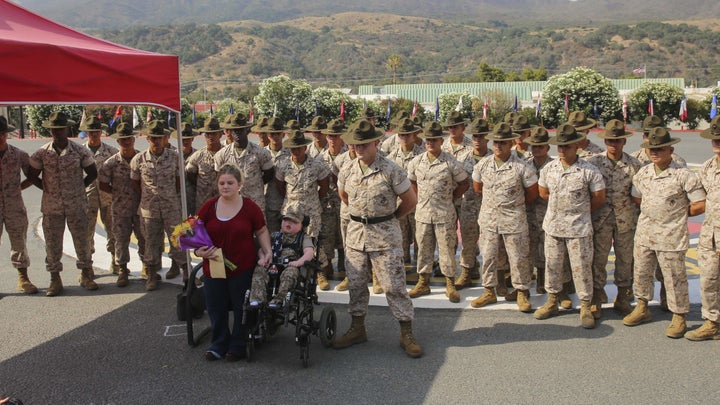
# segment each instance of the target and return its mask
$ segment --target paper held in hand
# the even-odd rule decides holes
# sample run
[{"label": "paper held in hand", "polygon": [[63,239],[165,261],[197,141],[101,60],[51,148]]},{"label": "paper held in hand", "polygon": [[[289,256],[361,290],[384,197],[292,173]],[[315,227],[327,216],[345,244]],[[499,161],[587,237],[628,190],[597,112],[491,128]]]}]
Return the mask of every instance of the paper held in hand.
[{"label": "paper held in hand", "polygon": [[222,249],[218,248],[217,249],[214,256],[209,259],[210,275],[212,279],[226,279],[226,270],[224,258],[223,254]]}]

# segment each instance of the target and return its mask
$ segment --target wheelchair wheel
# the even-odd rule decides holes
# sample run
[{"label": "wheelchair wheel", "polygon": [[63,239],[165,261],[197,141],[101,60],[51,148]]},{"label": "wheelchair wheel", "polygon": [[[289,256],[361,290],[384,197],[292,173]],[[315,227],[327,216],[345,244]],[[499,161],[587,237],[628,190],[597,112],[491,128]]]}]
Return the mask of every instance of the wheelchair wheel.
[{"label": "wheelchair wheel", "polygon": [[309,358],[309,338],[307,337],[306,336],[300,344],[300,355],[302,363],[304,368],[308,368]]},{"label": "wheelchair wheel", "polygon": [[255,340],[252,334],[252,332],[249,333],[249,338],[246,342],[246,358],[247,362],[252,362],[254,358],[255,350]]},{"label": "wheelchair wheel", "polygon": [[318,327],[318,334],[321,342],[324,347],[329,348],[332,344],[335,337],[336,329],[336,314],[334,308],[329,306],[325,306],[322,311],[319,322]]}]

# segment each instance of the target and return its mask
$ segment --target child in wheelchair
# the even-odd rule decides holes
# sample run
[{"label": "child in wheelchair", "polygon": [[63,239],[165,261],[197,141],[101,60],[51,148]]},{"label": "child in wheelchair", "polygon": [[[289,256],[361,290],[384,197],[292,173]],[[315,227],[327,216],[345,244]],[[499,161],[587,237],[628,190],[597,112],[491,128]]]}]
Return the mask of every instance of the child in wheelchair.
[{"label": "child in wheelchair", "polygon": [[[275,232],[271,237],[271,243],[273,258],[270,269],[276,269],[280,272],[279,279],[280,283],[276,293],[268,303],[268,307],[274,309],[281,308],[290,289],[295,287],[303,265],[314,258],[314,248],[312,238],[306,237],[304,230],[308,223],[308,218],[295,208],[288,208],[282,219],[280,232]],[[270,279],[269,270],[258,266],[254,271],[249,299],[250,307],[257,308],[267,301],[268,283]]]}]

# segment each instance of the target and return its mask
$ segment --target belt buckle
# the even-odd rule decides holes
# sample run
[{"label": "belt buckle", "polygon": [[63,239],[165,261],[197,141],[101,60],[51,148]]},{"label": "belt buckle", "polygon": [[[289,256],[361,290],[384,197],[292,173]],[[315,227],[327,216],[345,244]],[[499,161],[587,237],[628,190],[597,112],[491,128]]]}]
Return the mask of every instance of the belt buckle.
[{"label": "belt buckle", "polygon": [[368,220],[369,220],[367,216],[361,216],[360,219],[361,219],[361,223],[365,224],[365,225],[369,224]]}]

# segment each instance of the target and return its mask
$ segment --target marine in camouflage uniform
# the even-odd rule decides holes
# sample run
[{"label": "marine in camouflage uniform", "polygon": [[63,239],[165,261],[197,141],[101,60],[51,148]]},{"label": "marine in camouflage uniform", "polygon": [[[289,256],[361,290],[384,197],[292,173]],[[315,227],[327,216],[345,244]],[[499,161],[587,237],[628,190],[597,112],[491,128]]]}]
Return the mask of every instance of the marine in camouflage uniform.
[{"label": "marine in camouflage uniform", "polygon": [[[545,260],[544,247],[545,233],[542,226],[547,209],[547,200],[538,197],[535,201],[527,205],[527,210],[528,224],[530,239],[530,255],[533,265],[537,272],[536,287],[537,294],[545,294],[545,271],[546,265]],[[530,146],[531,157],[524,160],[528,163],[531,164],[539,178],[540,172],[553,158],[549,156],[549,135],[546,129],[538,126],[532,129],[531,134],[524,142]]]},{"label": "marine in camouflage uniform", "polygon": [[632,198],[640,207],[640,214],[634,240],[635,284],[635,295],[638,300],[635,309],[622,320],[626,326],[634,326],[651,319],[647,304],[653,295],[653,277],[658,263],[666,282],[668,308],[673,314],[672,320],[665,332],[668,337],[677,338],[684,336],[686,329],[685,314],[690,312],[685,257],[689,244],[689,233],[687,227],[688,217],[704,213],[706,194],[698,177],[689,169],[681,167],[672,161],[671,153],[675,150],[671,145],[679,142],[680,138],[672,138],[666,128],[656,127],[650,131],[649,140],[640,146],[644,148],[650,148],[653,164],[644,166],[633,178]]},{"label": "marine in camouflage uniform", "polygon": [[633,242],[637,219],[637,209],[631,198],[632,179],[641,167],[640,162],[622,151],[627,139],[633,133],[625,131],[623,122],[618,120],[610,120],[606,125],[604,133],[599,134],[608,148],[606,153],[596,154],[586,160],[599,169],[606,185],[606,203],[592,213],[594,250],[593,261],[594,289],[592,311],[596,319],[601,316],[600,290],[604,290],[607,280],[607,258],[612,246],[615,253],[615,262],[614,281],[618,291],[613,307],[624,316],[632,311],[630,301],[632,297],[633,261]]},{"label": "marine in camouflage uniform", "polygon": [[[368,120],[360,120],[351,127],[343,138],[346,144],[356,144],[358,160],[346,163],[338,177],[338,188],[340,196],[348,206],[351,221],[348,225],[345,243],[346,249],[346,268],[350,283],[350,298],[349,311],[352,316],[351,326],[344,335],[335,339],[333,347],[341,349],[367,340],[364,321],[367,311],[369,296],[367,285],[371,276],[371,269],[375,269],[385,294],[393,317],[399,321],[401,329],[401,345],[410,357],[420,357],[423,352],[413,337],[412,324],[414,309],[405,287],[405,275],[402,263],[402,253],[400,229],[397,218],[406,215],[413,207],[416,201],[415,195],[404,171],[390,160],[378,154],[380,135]],[[398,207],[397,198],[402,201]]]},{"label": "marine in camouflage uniform", "polygon": [[20,177],[21,171],[27,178],[30,166],[28,154],[20,149],[7,143],[8,133],[14,131],[15,127],[8,125],[6,118],[0,115],[0,234],[3,226],[7,229],[8,237],[10,241],[10,256],[11,262],[18,272],[18,291],[33,294],[38,292],[37,288],[28,278],[27,269],[30,264],[26,243],[28,224],[27,212],[22,197],[22,189],[29,187],[31,183],[27,180],[21,182]]},{"label": "marine in camouflage uniform", "polygon": [[[198,150],[194,153],[186,160],[185,167],[186,178],[188,182],[193,185],[195,192],[195,204],[196,208],[202,206],[206,201],[219,195],[217,181],[217,173],[214,169],[214,155],[222,148],[221,139],[223,130],[221,124],[219,127],[210,119],[204,127],[197,131],[204,134],[206,146]],[[189,214],[194,214],[196,211],[189,211]]]},{"label": "marine in camouflage uniform", "polygon": [[[456,281],[455,285],[458,290],[470,286],[472,278],[479,278],[477,258],[478,252],[478,243],[480,235],[479,217],[482,198],[471,186],[463,195],[459,215],[461,227],[460,232],[462,243],[460,262],[461,270],[461,275]],[[458,161],[462,162],[469,177],[471,177],[474,166],[483,158],[493,153],[487,147],[488,140],[484,138],[490,131],[488,121],[481,119],[475,119],[466,130],[472,137],[472,148],[465,151],[458,156]],[[499,255],[498,257],[506,257],[506,255]]]},{"label": "marine in camouflage uniform", "polygon": [[707,195],[704,220],[702,225],[698,247],[698,261],[700,269],[700,292],[702,304],[702,317],[706,320],[701,327],[686,333],[685,337],[690,340],[697,341],[714,339],[720,341],[720,251],[717,246],[720,235],[720,168],[718,161],[720,157],[720,116],[716,116],[711,120],[710,127],[701,133],[701,137],[711,140],[714,156],[705,162],[699,172],[699,177]]},{"label": "marine in camouflage uniform", "polygon": [[519,138],[519,134],[513,133],[510,125],[503,123],[495,127],[494,131],[486,138],[493,141],[493,156],[487,156],[474,166],[472,176],[474,190],[484,197],[480,211],[480,218],[495,217],[496,221],[482,221],[481,226],[480,244],[483,257],[482,283],[486,291],[470,304],[476,308],[497,302],[495,288],[498,284],[496,261],[501,239],[505,246],[508,255],[512,283],[517,292],[517,303],[521,312],[530,312],[529,290],[532,279],[532,271],[530,259],[528,227],[526,209],[526,203],[530,203],[538,197],[537,175],[534,169],[511,150],[515,139]]},{"label": "marine in camouflage uniform", "polygon": [[[392,150],[388,153],[387,158],[391,160],[406,171],[410,163],[415,157],[424,153],[424,149],[415,144],[415,139],[422,131],[422,127],[417,127],[411,119],[406,118],[397,123],[396,129],[398,142]],[[407,215],[399,219],[402,237],[403,255],[403,260],[406,265],[411,264],[410,246],[414,243],[414,251],[416,258],[418,247],[415,236],[416,235],[415,220],[415,211],[414,209]]]},{"label": "marine in camouflage uniform", "polygon": [[577,156],[577,145],[585,136],[581,134],[569,123],[559,126],[556,136],[550,138],[550,144],[558,145],[559,159],[548,163],[541,171],[539,181],[540,196],[548,201],[548,207],[543,224],[545,235],[546,274],[545,285],[548,295],[547,303],[535,311],[535,319],[545,319],[558,312],[558,294],[562,291],[565,280],[564,265],[566,253],[569,258],[572,274],[581,304],[580,317],[583,328],[595,328],[595,320],[590,310],[593,294],[592,259],[593,251],[591,211],[605,202],[605,185],[601,174],[597,168]]},{"label": "marine in camouflage uniform", "polygon": [[239,168],[243,176],[243,181],[240,192],[243,196],[251,199],[265,212],[266,207],[264,193],[264,184],[271,182],[274,177],[274,170],[272,157],[267,150],[255,144],[249,142],[247,135],[252,124],[248,124],[245,116],[240,112],[231,117],[232,129],[225,129],[233,134],[234,140],[233,144],[227,145],[215,154],[215,170],[218,171],[224,164],[232,164]]},{"label": "marine in camouflage uniform", "polygon": [[318,156],[328,148],[328,144],[326,136],[322,131],[327,128],[327,122],[325,118],[321,116],[317,116],[313,118],[310,126],[304,130],[310,132],[313,138],[312,144],[306,148],[308,156],[315,158]]},{"label": "marine in camouflage uniform", "polygon": [[418,202],[415,216],[416,222],[416,237],[419,245],[417,269],[419,276],[418,283],[408,294],[413,298],[430,294],[429,281],[432,271],[435,246],[438,247],[440,268],[446,279],[446,294],[451,302],[460,302],[460,295],[454,286],[456,269],[455,251],[457,246],[457,217],[453,202],[460,198],[468,187],[468,176],[462,164],[446,152],[441,151],[443,136],[442,126],[435,121],[425,127],[422,136],[425,141],[426,152],[413,159],[408,166],[408,176],[414,189],[417,188]]},{"label": "marine in camouflage uniform", "polygon": [[[51,283],[46,293],[50,297],[60,293],[63,288],[60,273],[63,269],[61,260],[63,253],[63,237],[66,222],[72,236],[77,258],[76,265],[81,271],[80,284],[87,290],[97,290],[97,285],[92,279],[93,274],[92,259],[87,232],[87,198],[84,189],[97,178],[97,172],[93,157],[87,148],[68,140],[69,126],[74,123],[62,112],[53,112],[48,120],[43,122],[43,127],[50,129],[54,140],[43,146],[30,157],[30,167],[27,179],[43,190],[41,209],[43,216],[43,228],[46,244],[46,268],[51,274]],[[42,172],[42,181],[39,177]]]},{"label": "marine in camouflage uniform", "polygon": [[[266,215],[266,221],[268,229],[271,234],[280,230],[281,212],[284,202],[284,196],[281,195],[274,180],[265,185]],[[269,126],[267,125],[261,130],[268,135],[270,143],[266,148],[271,155],[275,171],[277,174],[277,168],[281,161],[290,159],[291,158],[289,149],[283,147],[282,144],[285,131],[284,127],[280,126],[281,122],[278,120],[273,120],[273,125]]]},{"label": "marine in camouflage uniform", "polygon": [[510,112],[505,115],[504,122],[509,124],[514,132],[520,135],[515,141],[515,144],[513,148],[514,152],[522,159],[528,159],[532,157],[532,152],[530,147],[523,141],[530,136],[531,130],[527,117],[523,115],[514,112]]},{"label": "marine in camouflage uniform", "polygon": [[142,230],[142,222],[138,212],[140,196],[133,187],[130,175],[131,171],[130,164],[131,159],[139,153],[134,147],[136,133],[132,128],[131,124],[123,122],[118,125],[115,133],[110,135],[117,140],[121,147],[121,151],[113,155],[105,161],[98,175],[99,186],[102,191],[110,194],[112,198],[111,208],[114,220],[112,231],[115,236],[115,242],[113,254],[115,266],[120,270],[116,284],[120,288],[128,285],[129,270],[127,266],[130,260],[129,243],[133,233],[138,241],[138,252],[140,259],[144,261],[145,244],[146,242]]},{"label": "marine in camouflage uniform", "polygon": [[[141,195],[139,209],[143,224],[143,232],[146,242],[144,263],[148,270],[148,279],[146,283],[146,290],[151,291],[157,288],[156,275],[162,267],[161,259],[164,248],[164,232],[169,240],[175,226],[181,222],[181,214],[180,203],[178,196],[179,188],[179,175],[177,163],[177,153],[164,146],[170,132],[165,128],[163,122],[156,120],[149,122],[145,134],[150,145],[149,149],[134,156],[130,163],[131,170],[130,174],[134,189]],[[171,245],[169,255],[176,269],[182,268],[184,280],[188,277],[186,265],[187,257],[184,252]]]},{"label": "marine in camouflage uniform", "polygon": [[[97,179],[85,188],[86,193],[88,200],[88,209],[87,213],[88,219],[88,239],[90,246],[91,255],[95,253],[95,245],[94,241],[98,212],[106,230],[107,239],[106,244],[106,250],[113,255],[110,270],[113,274],[117,274],[118,270],[114,262],[114,256],[115,236],[113,230],[113,220],[111,208],[112,196],[109,194],[99,189],[99,183]],[[105,160],[118,152],[118,149],[101,141],[102,132],[108,129],[107,125],[101,123],[100,119],[95,116],[88,117],[80,126],[79,130],[87,132],[88,137],[88,141],[83,145],[89,150],[93,156],[98,173],[99,173]]]}]

